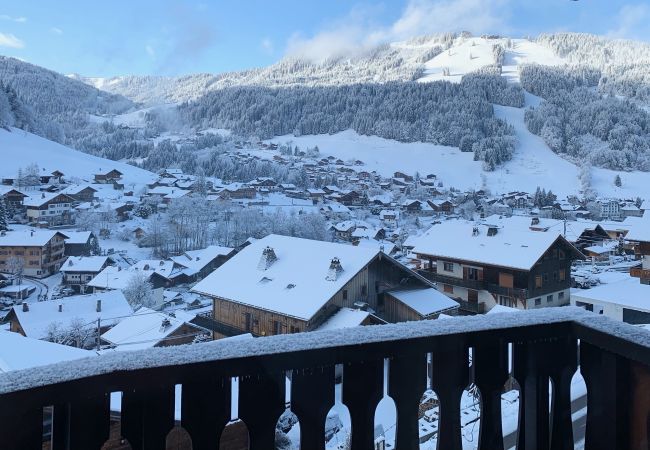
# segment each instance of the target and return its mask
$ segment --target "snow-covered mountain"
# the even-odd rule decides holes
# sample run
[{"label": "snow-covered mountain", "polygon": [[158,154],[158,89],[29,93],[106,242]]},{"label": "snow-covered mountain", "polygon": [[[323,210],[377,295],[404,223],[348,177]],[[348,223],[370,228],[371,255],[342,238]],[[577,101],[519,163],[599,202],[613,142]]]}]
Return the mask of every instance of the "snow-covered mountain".
[{"label": "snow-covered mountain", "polygon": [[[49,174],[55,170],[63,172],[68,180],[75,179],[80,182],[92,182],[94,174],[107,172],[113,169],[118,170],[123,173],[123,183],[130,189],[136,190],[155,179],[156,175],[145,170],[121,162],[109,160],[77,151],[20,129],[12,128],[8,129],[0,129],[0,151],[3,156],[0,168],[0,178],[15,178],[20,169],[24,169],[31,164],[37,164],[42,173]],[[12,157],[4,157],[6,153]]]}]

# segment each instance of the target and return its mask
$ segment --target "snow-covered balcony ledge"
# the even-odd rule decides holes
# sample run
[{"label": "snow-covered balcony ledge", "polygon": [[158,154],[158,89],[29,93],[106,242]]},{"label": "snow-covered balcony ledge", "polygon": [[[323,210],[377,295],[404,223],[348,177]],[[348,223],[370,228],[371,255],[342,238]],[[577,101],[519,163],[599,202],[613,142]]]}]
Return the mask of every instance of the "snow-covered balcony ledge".
[{"label": "snow-covered balcony ledge", "polygon": [[[44,407],[53,406],[53,449],[98,449],[108,439],[110,392],[122,392],[121,433],[135,449],[164,449],[167,434],[174,426],[174,386],[182,385],[180,424],[191,436],[194,449],[217,448],[221,432],[231,416],[231,377],[240,377],[238,415],[248,426],[251,449],[273,449],[276,421],[285,408],[285,374],[291,370],[291,408],[300,421],[301,449],[323,449],[325,418],[334,401],[335,365],[343,364],[343,401],[349,409],[352,423],[352,449],[373,449],[375,407],[383,395],[384,359],[388,360],[388,393],[395,402],[397,413],[397,449],[418,449],[418,407],[423,392],[431,386],[440,399],[439,448],[461,450],[460,396],[470,381],[479,388],[482,398],[479,449],[503,449],[500,394],[510,374],[521,385],[519,448],[573,448],[570,391],[571,379],[579,364],[588,392],[585,448],[646,448],[650,377],[646,367],[650,362],[650,332],[569,307],[510,313],[296,334],[119,353],[0,375],[0,442],[3,449],[41,449]],[[549,378],[553,386],[549,409]]]}]

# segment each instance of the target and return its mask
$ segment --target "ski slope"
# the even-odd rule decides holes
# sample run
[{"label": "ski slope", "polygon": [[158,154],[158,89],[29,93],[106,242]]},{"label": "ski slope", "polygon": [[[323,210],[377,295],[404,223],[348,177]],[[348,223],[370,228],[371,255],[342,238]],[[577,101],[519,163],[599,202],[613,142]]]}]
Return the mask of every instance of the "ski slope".
[{"label": "ski slope", "polygon": [[77,178],[84,181],[92,182],[94,173],[110,171],[116,169],[123,173],[123,182],[130,189],[135,189],[153,181],[157,177],[152,173],[127,164],[98,157],[74,150],[70,148],[19,129],[12,128],[10,132],[0,128],[0,154],[2,162],[0,166],[0,177],[15,178],[19,170],[33,163],[38,165],[42,174],[49,174],[55,170],[63,171],[66,179]]},{"label": "ski slope", "polygon": [[[519,76],[518,65],[529,63],[536,63],[546,65],[562,65],[565,61],[557,56],[548,48],[527,39],[489,39],[478,37],[473,37],[466,39],[459,38],[450,49],[443,52],[425,63],[425,75],[417,81],[427,82],[444,80],[457,83],[461,81],[463,75],[477,70],[483,67],[494,64],[493,45],[502,44],[506,50],[505,59],[502,69],[502,75],[512,82],[519,82]],[[449,69],[449,76],[443,75],[443,69]],[[508,40],[512,44],[509,48],[507,44]]]}]

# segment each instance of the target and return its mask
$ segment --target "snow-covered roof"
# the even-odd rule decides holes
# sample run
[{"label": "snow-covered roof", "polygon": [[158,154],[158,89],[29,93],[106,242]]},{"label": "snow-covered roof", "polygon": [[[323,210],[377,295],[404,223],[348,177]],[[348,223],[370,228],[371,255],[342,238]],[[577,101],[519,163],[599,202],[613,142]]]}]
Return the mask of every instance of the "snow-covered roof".
[{"label": "snow-covered roof", "polygon": [[424,317],[454,308],[458,308],[459,304],[444,294],[433,288],[428,288],[424,289],[389,291],[390,295],[394,297]]},{"label": "snow-covered roof", "polygon": [[604,284],[586,290],[578,289],[572,290],[571,295],[572,302],[579,301],[597,301],[615,304],[625,307],[643,311],[650,312],[650,285],[640,283],[639,278],[627,277],[620,281]]},{"label": "snow-covered roof", "polygon": [[70,231],[66,230],[64,234],[68,237],[64,240],[66,244],[86,244],[90,238],[92,231]]},{"label": "snow-covered roof", "polygon": [[[462,260],[528,271],[561,235],[558,231],[537,232],[508,226],[497,227],[496,235],[488,236],[489,225],[461,220],[449,220],[433,226],[417,239],[414,253],[430,255],[435,257]],[[476,227],[479,233],[473,233]]]},{"label": "snow-covered roof", "polygon": [[0,235],[0,246],[22,246],[27,247],[36,246],[41,247],[47,244],[56,234],[60,234],[64,237],[67,237],[67,233],[66,235],[57,231],[42,229],[36,229],[32,230],[24,229],[25,230],[11,231],[7,231]]},{"label": "snow-covered roof", "polygon": [[[639,218],[633,218],[637,220],[626,220],[626,224],[629,223],[629,231],[625,237],[628,240],[644,242],[650,242],[650,217],[647,212],[643,217]],[[632,217],[627,219],[633,219]]]},{"label": "snow-covered roof", "polygon": [[106,256],[78,256],[80,257],[71,256],[65,261],[60,270],[62,272],[99,272],[106,263],[112,260]]},{"label": "snow-covered roof", "polygon": [[384,254],[391,255],[396,248],[395,244],[387,241],[379,241],[375,239],[360,239],[357,245],[363,247],[372,248],[383,251]]},{"label": "snow-covered roof", "polygon": [[[195,286],[192,291],[202,294],[233,301],[303,319],[308,320],[352,278],[379,254],[379,249],[368,248],[278,235],[270,235],[252,243]],[[270,264],[262,264],[263,253],[268,246],[275,253],[276,259]],[[334,257],[339,259],[342,270],[332,274],[330,266]]]},{"label": "snow-covered roof", "polygon": [[37,339],[25,337],[18,333],[6,331],[0,331],[0,372],[6,372],[53,364],[58,362],[67,361],[83,358],[96,355],[94,352],[73,347],[54,343]]},{"label": "snow-covered roof", "polygon": [[[114,325],[134,312],[121,291],[111,291],[106,292],[68,297],[57,300],[29,303],[28,311],[23,311],[22,305],[13,306],[12,312],[17,318],[26,336],[38,339],[47,338],[49,324],[58,323],[63,330],[69,326],[71,322],[79,320],[83,323],[95,327],[98,318],[102,318],[102,326]],[[101,312],[97,311],[97,300],[101,300]],[[59,313],[59,305],[62,305],[62,311]]]},{"label": "snow-covered roof", "polygon": [[166,278],[170,278],[176,275],[179,271],[176,266],[175,262],[171,260],[140,260],[130,268],[133,270],[146,271],[152,271]]},{"label": "snow-covered roof", "polygon": [[603,243],[602,245],[594,245],[584,248],[584,250],[593,253],[600,254],[604,254],[609,253],[615,250],[618,245],[618,241],[611,241]]},{"label": "snow-covered roof", "polygon": [[139,273],[149,277],[155,272],[151,269],[145,270],[137,270],[133,268],[123,269],[118,266],[108,266],[87,283],[88,286],[103,289],[125,289],[133,277]]},{"label": "snow-covered roof", "polygon": [[[134,350],[154,347],[173,333],[184,324],[190,322],[196,315],[181,310],[177,310],[171,314],[167,314],[162,312],[157,312],[148,308],[142,307],[133,315],[124,319],[118,324],[103,334],[100,338],[110,344],[115,346],[115,350],[122,351]],[[168,342],[173,344],[173,341]]]},{"label": "snow-covered roof", "polygon": [[63,193],[69,195],[75,195],[81,192],[86,189],[91,189],[97,193],[97,189],[87,184],[82,184],[80,185],[71,185],[62,190],[61,193]]},{"label": "snow-covered roof", "polygon": [[[46,204],[55,198],[61,195],[66,196],[60,192],[51,192],[53,193],[46,192],[42,192],[31,196],[25,197],[23,201],[24,206],[31,207],[40,207]],[[64,201],[71,202],[73,199],[69,197]]]},{"label": "snow-covered roof", "polygon": [[506,306],[502,305],[496,304],[485,314],[507,313],[514,313],[522,311],[516,308]]},{"label": "snow-covered roof", "polygon": [[225,256],[230,254],[234,249],[227,247],[212,245],[206,248],[197,250],[187,251],[182,255],[171,258],[174,263],[197,272],[201,270],[219,256]]},{"label": "snow-covered roof", "polygon": [[327,330],[347,328],[358,326],[372,314],[367,311],[343,307],[333,315],[318,328],[318,330]]}]

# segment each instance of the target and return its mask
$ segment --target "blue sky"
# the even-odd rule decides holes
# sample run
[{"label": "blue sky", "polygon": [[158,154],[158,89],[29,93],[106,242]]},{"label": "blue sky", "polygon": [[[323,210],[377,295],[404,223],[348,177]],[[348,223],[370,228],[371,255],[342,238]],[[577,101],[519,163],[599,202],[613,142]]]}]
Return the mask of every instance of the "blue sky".
[{"label": "blue sky", "polygon": [[116,0],[101,3],[76,0],[45,1],[39,0],[0,0],[0,54],[16,57],[64,73],[78,73],[89,76],[105,76],[131,74],[175,75],[198,72],[221,72],[268,65],[289,54],[320,58],[344,53],[356,48],[432,32],[468,30],[478,34],[488,32],[504,34],[516,37],[556,31],[578,31],[608,35],[614,37],[650,40],[650,1],[593,0],[406,0],[363,1],[345,0],[206,0],[202,1],[160,0]]}]

